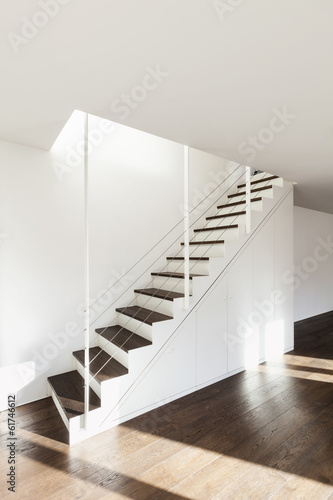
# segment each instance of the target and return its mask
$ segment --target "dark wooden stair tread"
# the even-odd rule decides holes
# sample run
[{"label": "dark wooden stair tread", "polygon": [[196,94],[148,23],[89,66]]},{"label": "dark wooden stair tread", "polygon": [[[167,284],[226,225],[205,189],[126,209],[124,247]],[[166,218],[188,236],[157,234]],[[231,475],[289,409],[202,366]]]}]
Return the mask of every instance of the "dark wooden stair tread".
[{"label": "dark wooden stair tread", "polygon": [[[209,257],[189,257],[189,260],[192,261],[209,261]],[[167,257],[167,260],[170,261],[183,261],[186,259],[183,257]]]},{"label": "dark wooden stair tread", "polygon": [[[152,276],[172,278],[183,279],[185,279],[185,275],[184,273],[170,272],[154,272],[150,274],[152,275]],[[190,273],[189,275],[189,279],[191,279],[194,277],[199,277],[204,275]]]},{"label": "dark wooden stair tread", "polygon": [[[251,188],[251,193],[254,193],[259,192],[265,190],[273,189],[273,185],[268,185],[270,186],[263,186],[258,188],[252,189]],[[246,192],[244,191],[233,194],[229,195],[228,194],[228,198],[232,198],[238,196],[242,196],[246,195]]]},{"label": "dark wooden stair tread", "polygon": [[172,317],[150,310],[136,306],[129,306],[122,308],[117,308],[116,311],[120,313],[142,322],[149,325],[153,325],[153,323],[174,319]]},{"label": "dark wooden stair tread", "polygon": [[237,216],[246,215],[246,211],[240,211],[236,212],[231,212],[231,213],[214,216],[207,217],[206,220],[210,220],[221,219],[223,218]]},{"label": "dark wooden stair tread", "polygon": [[[275,175],[273,175],[271,176],[257,180],[251,181],[251,185],[255,185],[264,182],[268,182],[272,180],[278,179],[279,177]],[[246,185],[245,183],[237,186],[237,188],[241,188],[246,187]]]},{"label": "dark wooden stair tread", "polygon": [[[210,241],[207,240],[203,241],[189,242],[189,245],[207,245],[220,244],[224,244],[224,240],[216,240]],[[181,244],[183,246],[185,245],[183,241]]]},{"label": "dark wooden stair tread", "polygon": [[[244,204],[246,204],[246,200],[241,200],[241,201],[229,203],[222,205],[217,206],[217,209],[228,208],[228,207],[237,206]],[[251,203],[255,202],[262,201],[262,197],[258,197],[251,199]]]},{"label": "dark wooden stair tread", "polygon": [[238,224],[235,224],[231,225],[227,225],[215,227],[209,227],[205,228],[197,229],[194,230],[195,233],[212,231],[219,230],[225,230],[229,229],[238,228]]},{"label": "dark wooden stair tread", "polygon": [[109,327],[96,329],[97,333],[107,340],[123,350],[123,351],[128,352],[135,349],[152,345],[152,342],[130,331],[119,325],[115,325]]},{"label": "dark wooden stair tread", "polygon": [[145,289],[138,289],[134,290],[134,292],[140,294],[155,297],[159,299],[164,299],[169,301],[173,301],[175,299],[180,298],[184,298],[184,294],[182,293],[171,291],[161,289],[153,288],[149,288]]},{"label": "dark wooden stair tread", "polygon": [[[84,414],[84,380],[77,370],[72,371],[49,377],[48,380],[54,391],[60,404],[68,419]],[[90,387],[89,398],[89,407],[90,411],[98,408],[102,405],[100,399]]]},{"label": "dark wooden stair tread", "polygon": [[[124,375],[128,374],[128,369],[112,357],[106,352],[99,347],[94,347],[89,349],[89,357],[91,361],[89,365],[89,370],[91,375],[95,377],[99,382],[101,382]],[[84,366],[84,350],[80,350],[73,353],[74,357]]]}]

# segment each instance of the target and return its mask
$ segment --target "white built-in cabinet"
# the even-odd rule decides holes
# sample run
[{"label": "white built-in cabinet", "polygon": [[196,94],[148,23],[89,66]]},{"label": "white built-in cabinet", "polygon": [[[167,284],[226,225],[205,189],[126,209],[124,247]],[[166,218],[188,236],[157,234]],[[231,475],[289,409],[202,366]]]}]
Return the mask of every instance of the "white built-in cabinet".
[{"label": "white built-in cabinet", "polygon": [[227,296],[228,292],[227,279],[223,278],[215,287],[212,293],[207,296],[197,311],[196,329],[197,343],[197,385],[202,385],[207,383],[208,381],[216,379],[227,373],[228,369],[228,305]]},{"label": "white built-in cabinet", "polygon": [[294,254],[293,242],[294,240],[293,214],[293,196],[291,193],[275,214],[275,288],[280,293],[279,302],[275,308],[275,323],[277,329],[280,333],[281,338],[280,342],[284,344],[285,350],[294,346],[294,292],[291,283],[285,279],[287,273],[293,272]]},{"label": "white built-in cabinet", "polygon": [[250,243],[243,250],[217,284],[211,290],[197,310],[197,382],[199,386],[267,359],[277,354],[285,352],[293,348],[293,292],[289,284],[284,283],[283,276],[293,263],[293,222],[292,218],[293,202],[291,193],[274,214],[262,226]]}]

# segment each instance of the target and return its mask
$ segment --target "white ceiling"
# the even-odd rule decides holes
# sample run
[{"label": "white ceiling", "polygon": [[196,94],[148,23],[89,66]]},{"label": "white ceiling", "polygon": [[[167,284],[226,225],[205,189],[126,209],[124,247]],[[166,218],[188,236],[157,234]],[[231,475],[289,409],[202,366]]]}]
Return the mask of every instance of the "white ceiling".
[{"label": "white ceiling", "polygon": [[[2,139],[48,150],[74,109],[80,109],[182,143],[283,176],[298,183],[295,194],[298,205],[333,213],[333,108],[333,0],[219,0],[219,16],[212,0],[16,0],[10,3],[3,1],[0,29],[3,42],[1,46],[0,115],[0,135]],[[111,108],[112,102],[131,92],[144,99],[123,118]],[[260,142],[255,159],[251,160],[238,149],[243,142],[259,134],[267,143]],[[276,109],[282,112],[284,108],[295,117],[278,132],[261,131],[272,124],[278,126],[281,122],[271,122]],[[26,21],[22,17],[45,25],[27,39],[9,39],[21,34]],[[152,78],[143,80],[150,70],[158,66],[165,75],[155,86]],[[42,3],[58,8],[53,18],[40,14]],[[137,88],[143,81],[151,87],[146,97]],[[17,54],[13,48],[13,43],[17,43]]]}]

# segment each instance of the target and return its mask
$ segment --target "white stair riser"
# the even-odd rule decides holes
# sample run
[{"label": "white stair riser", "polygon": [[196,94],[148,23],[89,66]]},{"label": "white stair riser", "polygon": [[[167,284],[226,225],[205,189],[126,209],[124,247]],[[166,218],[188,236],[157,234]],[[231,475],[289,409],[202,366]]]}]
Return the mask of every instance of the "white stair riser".
[{"label": "white stair riser", "polygon": [[[192,272],[195,274],[203,274],[208,275],[209,273],[209,261],[194,261],[190,260],[189,265],[190,272]],[[171,272],[178,272],[183,273],[184,271],[184,261],[168,261],[168,271]]]},{"label": "white stair riser", "polygon": [[[224,257],[225,253],[225,245],[226,244],[222,243],[221,244],[205,245],[191,245],[190,248],[190,255],[193,257]],[[184,250],[182,250],[182,253],[184,257]]]},{"label": "white stair riser", "polygon": [[239,232],[238,228],[233,228],[231,229],[224,229],[211,231],[207,231],[196,233],[192,241],[203,241],[208,240],[206,241],[226,240],[230,240],[234,241],[239,239]]},{"label": "white stair riser", "polygon": [[153,297],[141,294],[136,294],[136,305],[154,311],[174,317],[174,306],[173,301],[171,301],[155,297]]},{"label": "white stair riser", "polygon": [[224,217],[220,219],[215,219],[207,221],[207,226],[205,227],[216,227],[225,225],[230,224],[235,224],[242,225],[246,223],[246,215],[244,214],[245,215],[241,215],[230,217]]},{"label": "white stair riser", "polygon": [[[154,288],[160,288],[166,290],[178,292],[183,293],[184,291],[184,279],[172,278],[164,277],[160,276],[158,277],[154,277]],[[189,286],[190,294],[192,294],[192,280],[189,280]]]},{"label": "white stair riser", "polygon": [[283,187],[284,183],[283,178],[277,178],[279,179],[274,179],[272,182],[272,184],[279,187]]},{"label": "white stair riser", "polygon": [[127,368],[129,367],[129,357],[127,352],[116,346],[116,345],[99,335],[98,343],[99,347],[100,347],[117,361]]},{"label": "white stair riser", "polygon": [[[245,203],[244,205],[228,206],[225,207],[221,209],[218,209],[216,215],[219,215],[228,214],[232,212],[242,211],[245,210]],[[262,200],[254,202],[251,202],[251,210],[262,212],[263,206]]]},{"label": "white stair riser", "polygon": [[251,181],[265,179],[263,178],[268,178],[272,176],[273,175],[266,172],[260,172],[262,173],[258,173],[255,175],[251,176]]},{"label": "white stair riser", "polygon": [[117,395],[119,394],[119,379],[123,379],[123,377],[127,377],[128,375],[123,376],[101,382],[101,402],[102,410],[108,409],[109,411],[113,407],[118,403],[118,399]]},{"label": "white stair riser", "polygon": [[[106,380],[100,383],[95,378],[90,378],[90,386],[94,392],[98,395],[101,400],[101,404],[102,408],[110,402],[112,398],[112,396],[115,397],[114,388],[114,383],[116,379],[112,379]],[[77,366],[76,368],[82,377],[84,377],[84,369],[82,365],[77,361]]]},{"label": "white stair riser", "polygon": [[148,340],[152,341],[152,326],[130,317],[123,314],[119,314],[118,320],[118,324],[131,331],[136,334],[141,336]]},{"label": "white stair riser", "polygon": [[[70,437],[73,436],[81,431],[84,427],[85,416],[84,415],[80,415],[80,416],[72,418],[69,421],[69,427]],[[101,415],[102,417],[102,412],[101,408],[95,410],[89,411],[89,428],[93,428],[100,425]],[[72,440],[70,440],[70,444],[73,444]]]}]

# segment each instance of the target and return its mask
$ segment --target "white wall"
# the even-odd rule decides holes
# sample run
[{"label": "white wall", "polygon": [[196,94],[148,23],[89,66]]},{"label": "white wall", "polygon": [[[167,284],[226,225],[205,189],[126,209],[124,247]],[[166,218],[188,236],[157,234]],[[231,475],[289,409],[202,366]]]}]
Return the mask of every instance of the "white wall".
[{"label": "white wall", "polygon": [[0,233],[5,234],[0,247],[0,409],[6,408],[6,399],[9,392],[18,392],[18,402],[23,403],[46,396],[46,376],[57,371],[61,372],[71,365],[71,349],[79,347],[81,343],[78,336],[83,327],[82,320],[75,312],[77,304],[83,300],[84,287],[83,274],[84,267],[82,201],[82,176],[77,171],[64,183],[59,182],[52,168],[52,155],[35,149],[0,141]]},{"label": "white wall", "polygon": [[[22,404],[47,396],[47,376],[72,369],[72,351],[83,347],[84,255],[83,184],[82,140],[83,136],[83,115],[77,111],[71,119],[51,151],[47,152],[0,141],[0,409],[5,409],[8,392],[18,393],[18,403]],[[92,329],[112,323],[115,305],[127,305],[133,297],[133,284],[147,286],[151,276],[146,270],[182,232],[182,224],[137,266],[131,269],[164,235],[180,222],[182,217],[183,167],[183,146],[94,117],[90,117],[89,128],[90,154],[91,293],[92,309],[92,319],[98,318]],[[190,202],[197,203],[216,186],[219,174],[229,163],[207,154],[191,150],[193,166],[190,177]],[[157,262],[162,266],[166,264],[164,257]]]},{"label": "white wall", "polygon": [[295,291],[295,321],[300,320],[333,310],[333,215],[299,207],[294,207],[294,218],[295,222],[294,229],[295,255],[294,259],[295,263],[294,276],[291,270],[288,276],[289,281],[293,284]]}]

